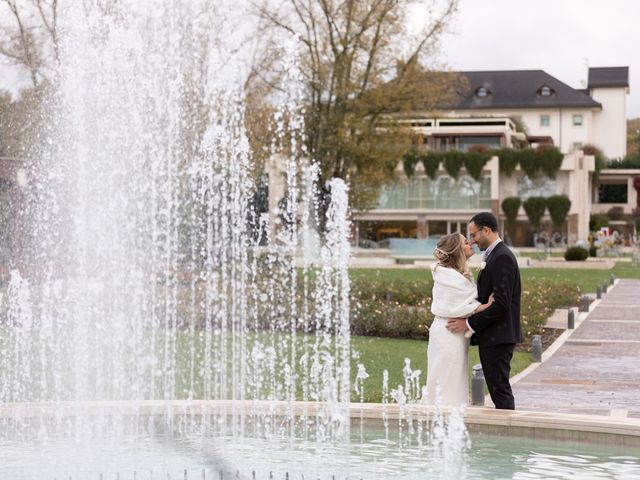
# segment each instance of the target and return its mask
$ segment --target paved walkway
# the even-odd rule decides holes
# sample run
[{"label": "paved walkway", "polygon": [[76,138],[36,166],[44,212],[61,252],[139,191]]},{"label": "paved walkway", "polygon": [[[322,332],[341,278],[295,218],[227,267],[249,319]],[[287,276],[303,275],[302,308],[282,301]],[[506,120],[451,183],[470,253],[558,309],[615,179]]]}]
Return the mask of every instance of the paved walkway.
[{"label": "paved walkway", "polygon": [[513,386],[517,409],[539,411],[590,414],[640,418],[640,280],[619,280],[562,344],[551,356],[529,373],[517,380]]}]

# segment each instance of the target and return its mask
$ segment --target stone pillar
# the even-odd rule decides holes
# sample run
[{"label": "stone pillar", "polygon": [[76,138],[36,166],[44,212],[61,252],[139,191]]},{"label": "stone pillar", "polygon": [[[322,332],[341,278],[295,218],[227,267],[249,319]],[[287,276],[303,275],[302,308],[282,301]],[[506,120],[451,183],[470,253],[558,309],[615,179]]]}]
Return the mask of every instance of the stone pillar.
[{"label": "stone pillar", "polygon": [[568,215],[567,221],[568,227],[568,235],[567,240],[568,244],[574,244],[580,239],[579,230],[579,216],[576,212]]},{"label": "stone pillar", "polygon": [[428,238],[428,234],[427,221],[426,216],[422,215],[418,216],[417,223],[417,238],[420,239],[424,239]]},{"label": "stone pillar", "polygon": [[[581,151],[566,155],[563,164],[563,170],[568,170],[568,196],[572,203],[568,219],[568,236],[567,240],[569,244],[575,243],[579,240],[586,240],[589,233],[589,220],[591,209],[591,174],[595,168],[595,160],[593,156],[584,156]],[[575,222],[573,229],[572,228],[572,222]],[[572,216],[575,216],[575,220],[572,220]]]}]

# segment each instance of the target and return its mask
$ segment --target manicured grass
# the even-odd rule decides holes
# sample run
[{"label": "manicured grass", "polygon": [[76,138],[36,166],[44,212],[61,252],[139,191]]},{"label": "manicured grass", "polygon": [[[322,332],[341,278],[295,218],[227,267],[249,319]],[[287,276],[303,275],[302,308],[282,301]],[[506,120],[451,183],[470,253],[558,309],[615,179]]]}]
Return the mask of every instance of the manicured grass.
[{"label": "manicured grass", "polygon": [[[529,279],[539,279],[562,283],[573,283],[578,284],[582,293],[595,292],[597,286],[610,279],[612,273],[617,278],[640,278],[640,267],[629,262],[616,262],[615,267],[609,270],[585,269],[541,268],[521,268],[521,277],[524,283]],[[365,277],[391,281],[400,279],[409,280],[430,278],[431,274],[428,268],[418,268],[416,269],[350,269],[351,278]]]},{"label": "manicured grass", "polygon": [[[403,370],[405,363],[405,358],[409,358],[411,362],[411,369],[421,369],[420,382],[423,386],[426,382],[427,366],[427,342],[414,340],[393,339],[373,337],[352,337],[351,343],[352,349],[360,353],[359,358],[352,360],[352,380],[355,379],[358,362],[363,364],[369,376],[364,382],[364,402],[382,402],[383,370],[387,369],[389,376],[389,389],[395,389],[399,385],[404,383]],[[511,376],[513,376],[528,366],[531,362],[531,354],[523,352],[515,352],[512,362]],[[477,347],[471,347],[469,353],[469,370],[475,364],[480,364]],[[352,392],[352,401],[359,401],[358,395]]]},{"label": "manicured grass", "polygon": [[610,279],[612,274],[617,278],[640,278],[640,267],[629,262],[616,262],[615,267],[609,270],[581,269],[543,268],[531,268],[521,269],[521,276],[524,283],[528,279],[545,279],[553,282],[564,283],[573,283],[578,284],[582,293],[595,292],[597,286]]},{"label": "manicured grass", "polygon": [[[351,402],[360,402],[360,397],[354,389],[358,363],[363,364],[369,376],[364,382],[364,402],[382,402],[383,370],[389,370],[389,391],[404,383],[403,370],[406,358],[410,358],[412,370],[421,369],[420,382],[421,387],[426,383],[427,365],[427,341],[373,337],[351,336],[351,348],[350,377],[352,386],[351,391]],[[291,335],[286,333],[272,334],[262,332],[257,334],[247,334],[247,351],[252,351],[253,346],[259,343],[265,346],[281,346],[274,349],[277,377],[275,381],[279,384],[284,381],[282,367],[277,365],[282,361],[290,361],[291,349]],[[190,389],[189,372],[189,352],[192,342],[198,359],[202,355],[204,347],[201,336],[192,337],[188,332],[180,332],[177,339],[177,349],[180,353],[177,368],[177,391],[181,396]],[[314,335],[298,334],[296,342],[296,359],[295,364],[298,370],[297,375],[302,378],[299,361],[304,351],[305,337],[309,346],[316,340]],[[530,364],[530,353],[515,352],[512,362],[512,376],[521,371]],[[201,398],[203,394],[202,375],[196,375],[193,398]],[[477,347],[471,347],[469,354],[469,369],[479,362]],[[264,378],[264,395],[269,391],[269,382]],[[301,386],[298,385],[297,398],[302,398]]]}]

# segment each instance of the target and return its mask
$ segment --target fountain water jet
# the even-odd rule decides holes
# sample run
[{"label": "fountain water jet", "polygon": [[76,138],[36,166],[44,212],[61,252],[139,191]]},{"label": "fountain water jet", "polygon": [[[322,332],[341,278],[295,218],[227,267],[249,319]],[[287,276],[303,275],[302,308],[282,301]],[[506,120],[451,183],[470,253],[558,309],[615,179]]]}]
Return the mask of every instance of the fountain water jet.
[{"label": "fountain water jet", "polygon": [[[89,401],[230,400],[229,421],[209,423],[206,428],[239,435],[245,428],[247,401],[295,401],[304,385],[308,400],[330,403],[318,432],[333,439],[348,435],[348,422],[340,405],[349,401],[348,283],[346,279],[346,192],[337,180],[333,188],[342,192],[332,204],[319,282],[305,285],[306,310],[298,308],[298,287],[309,268],[297,269],[299,212],[315,208],[316,201],[300,179],[316,168],[305,159],[302,138],[301,91],[294,53],[285,59],[285,96],[278,104],[272,155],[286,164],[287,182],[283,224],[269,248],[260,248],[250,235],[248,216],[255,187],[252,159],[244,127],[241,60],[233,58],[242,38],[224,23],[237,14],[238,2],[151,1],[143,8],[135,2],[63,2],[60,17],[60,63],[47,114],[50,120],[41,145],[34,147],[29,195],[32,230],[28,280],[34,293],[33,320],[24,305],[10,322],[20,340],[15,342],[16,353],[3,359],[3,371],[15,373],[2,392],[2,402],[69,401],[77,405],[76,419],[82,419]],[[96,425],[94,414],[77,425]],[[300,357],[305,353],[307,363],[300,375]],[[311,336],[297,335],[306,325]],[[14,280],[17,289],[25,280]]]},{"label": "fountain water jet", "polygon": [[[350,431],[349,245],[348,192],[343,180],[334,179],[325,187],[331,193],[320,244],[316,224],[320,212],[316,187],[319,170],[305,152],[303,133],[304,97],[294,40],[284,45],[282,94],[276,105],[271,161],[285,166],[286,188],[279,215],[281,223],[265,247],[251,225],[264,225],[264,218],[256,222],[252,199],[257,188],[254,163],[245,130],[242,59],[236,57],[244,39],[232,20],[242,17],[243,2],[199,0],[153,0],[146,3],[93,0],[79,2],[61,1],[60,63],[47,108],[48,127],[32,153],[28,192],[28,269],[12,273],[5,335],[0,340],[1,401],[4,407],[0,435],[12,448],[25,442],[35,451],[58,459],[82,445],[80,459],[97,465],[111,461],[94,458],[98,451],[140,436],[162,434],[193,447],[201,438],[230,443],[240,452],[244,438],[284,441],[300,438],[320,445],[319,460],[328,444],[349,447]],[[304,252],[310,243],[317,252]]]}]

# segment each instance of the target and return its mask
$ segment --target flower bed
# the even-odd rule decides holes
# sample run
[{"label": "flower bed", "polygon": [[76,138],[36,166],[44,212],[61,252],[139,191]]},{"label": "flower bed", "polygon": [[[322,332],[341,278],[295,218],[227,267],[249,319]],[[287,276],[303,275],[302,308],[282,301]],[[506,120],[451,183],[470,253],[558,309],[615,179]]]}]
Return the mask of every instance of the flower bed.
[{"label": "flower bed", "polygon": [[[429,328],[433,320],[433,316],[430,311],[432,286],[432,279],[402,281],[398,280],[386,281],[372,280],[362,277],[352,280],[351,333],[357,335],[427,340]],[[529,344],[532,335],[544,333],[544,326],[548,317],[558,308],[578,305],[580,292],[578,285],[572,283],[560,284],[546,280],[530,279],[524,282],[522,287],[521,310],[522,331],[525,344]]]}]

